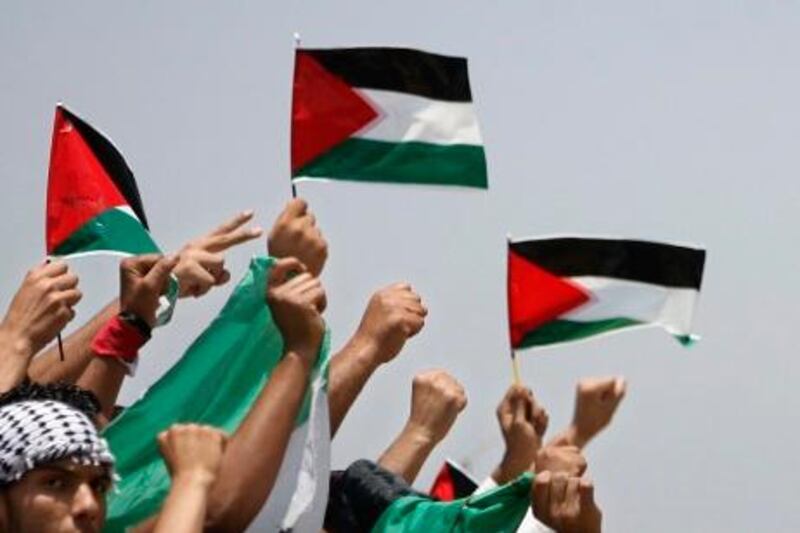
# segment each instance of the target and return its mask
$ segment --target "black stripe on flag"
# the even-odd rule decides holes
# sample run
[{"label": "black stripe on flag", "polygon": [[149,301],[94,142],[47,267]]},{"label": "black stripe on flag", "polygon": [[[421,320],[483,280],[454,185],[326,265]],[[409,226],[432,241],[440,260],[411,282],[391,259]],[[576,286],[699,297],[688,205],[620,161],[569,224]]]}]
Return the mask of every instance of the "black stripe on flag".
[{"label": "black stripe on flag", "polygon": [[648,241],[569,237],[525,240],[510,243],[511,249],[547,271],[563,277],[586,276],[597,276],[629,280],[671,287],[700,289],[705,258],[705,250]]},{"label": "black stripe on flag", "polygon": [[149,229],[141,198],[133,173],[120,153],[109,140],[80,118],[62,105],[61,109],[70,123],[76,128],[95,156],[124,197],[135,214],[145,228]]},{"label": "black stripe on flag", "polygon": [[443,101],[468,102],[472,101],[466,58],[441,55],[405,48],[365,47],[360,48],[310,49],[299,49],[298,52],[309,54],[330,72],[341,78],[353,87],[401,92]]}]

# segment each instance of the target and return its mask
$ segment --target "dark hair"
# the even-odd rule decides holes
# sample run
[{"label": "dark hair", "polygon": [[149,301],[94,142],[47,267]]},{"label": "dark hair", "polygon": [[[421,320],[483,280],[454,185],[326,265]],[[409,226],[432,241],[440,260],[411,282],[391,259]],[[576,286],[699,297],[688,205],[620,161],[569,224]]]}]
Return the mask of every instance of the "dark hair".
[{"label": "dark hair", "polygon": [[92,392],[71,384],[63,382],[44,384],[27,381],[0,395],[0,407],[7,405],[24,401],[57,401],[68,405],[82,412],[91,419],[95,419],[101,408],[100,402]]}]

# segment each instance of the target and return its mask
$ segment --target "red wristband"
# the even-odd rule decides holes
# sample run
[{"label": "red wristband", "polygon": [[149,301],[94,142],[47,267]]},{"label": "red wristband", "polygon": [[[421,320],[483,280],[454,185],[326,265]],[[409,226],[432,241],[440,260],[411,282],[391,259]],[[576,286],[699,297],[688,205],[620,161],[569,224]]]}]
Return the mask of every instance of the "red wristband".
[{"label": "red wristband", "polygon": [[135,326],[123,320],[118,316],[113,316],[95,336],[91,345],[91,349],[96,356],[103,357],[113,357],[120,358],[128,362],[132,362],[137,359],[139,349],[147,342],[148,338]]}]

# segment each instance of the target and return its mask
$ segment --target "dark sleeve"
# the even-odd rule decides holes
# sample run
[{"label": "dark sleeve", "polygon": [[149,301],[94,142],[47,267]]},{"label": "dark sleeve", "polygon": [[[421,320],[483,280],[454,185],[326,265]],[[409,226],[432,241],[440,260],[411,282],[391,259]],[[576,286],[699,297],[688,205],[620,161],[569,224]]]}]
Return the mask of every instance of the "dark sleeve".
[{"label": "dark sleeve", "polygon": [[411,495],[423,497],[427,496],[414,490],[404,479],[368,460],[358,460],[344,471],[335,471],[331,474],[329,499],[325,519],[325,529],[331,533],[369,533],[384,511],[396,500],[402,497]]}]

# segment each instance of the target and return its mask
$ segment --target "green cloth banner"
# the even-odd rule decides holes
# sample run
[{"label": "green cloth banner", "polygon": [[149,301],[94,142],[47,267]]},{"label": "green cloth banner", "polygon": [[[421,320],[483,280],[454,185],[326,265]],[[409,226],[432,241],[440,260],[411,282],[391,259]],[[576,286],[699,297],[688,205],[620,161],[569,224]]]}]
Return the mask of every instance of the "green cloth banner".
[{"label": "green cloth banner", "polygon": [[423,531],[427,532],[472,533],[484,532],[503,533],[515,533],[530,507],[531,500],[532,474],[527,473],[512,482],[487,492],[474,496],[449,502],[441,502],[424,497],[408,496],[398,499],[383,512],[378,522],[372,529],[372,533],[406,533]]},{"label": "green cloth banner", "polygon": [[[123,412],[104,432],[116,459],[116,470],[120,478],[116,490],[109,497],[108,515],[105,531],[122,532],[156,513],[160,508],[170,488],[170,478],[157,447],[156,436],[174,423],[189,422],[208,424],[232,433],[243,420],[283,354],[283,341],[265,302],[265,282],[267,273],[274,263],[272,258],[254,258],[246,274],[214,321],[194,342],[175,365],[145,393],[143,397]],[[327,372],[330,334],[326,333],[314,373]],[[302,424],[308,419],[310,408],[310,388],[295,424]]]}]

